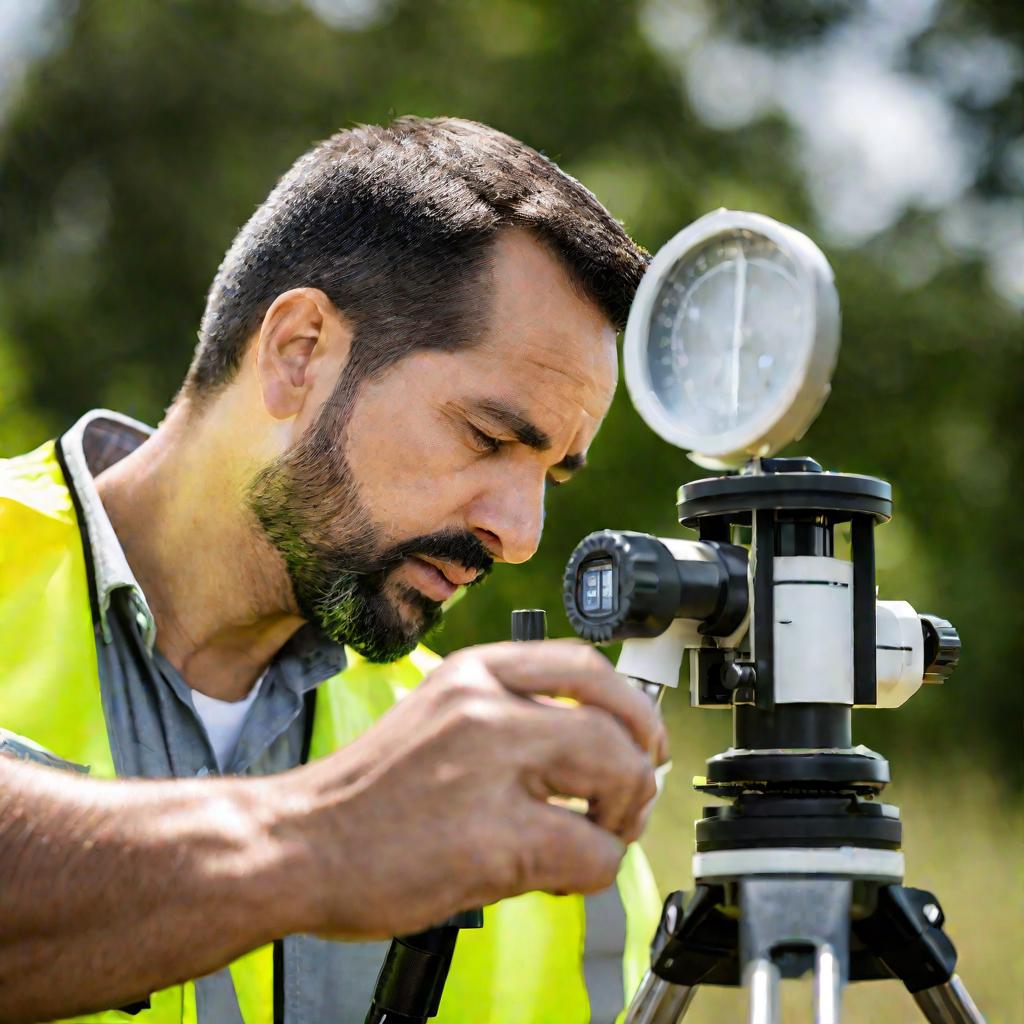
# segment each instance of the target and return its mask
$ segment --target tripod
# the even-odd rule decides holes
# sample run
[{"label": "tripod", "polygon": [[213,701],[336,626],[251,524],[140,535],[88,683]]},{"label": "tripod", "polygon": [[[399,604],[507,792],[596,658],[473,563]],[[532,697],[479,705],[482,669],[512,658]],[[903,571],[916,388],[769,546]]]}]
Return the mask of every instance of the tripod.
[{"label": "tripod", "polygon": [[[813,972],[815,1024],[839,1024],[842,987],[848,982],[896,977],[903,982],[931,1024],[985,1024],[955,972],[956,951],[943,929],[941,904],[930,892],[903,887],[903,855],[898,850],[901,828],[897,809],[863,799],[880,791],[889,770],[885,760],[862,749],[856,753],[824,755],[730,753],[711,759],[705,792],[733,798],[730,807],[714,808],[697,825],[697,850],[694,860],[695,890],[688,901],[680,891],[668,896],[652,947],[652,963],[627,1013],[626,1024],[675,1024],[684,1017],[699,984],[744,985],[749,991],[749,1024],[777,1024],[780,1020],[780,981]],[[758,774],[775,775],[758,788],[730,781],[740,774]]]}]

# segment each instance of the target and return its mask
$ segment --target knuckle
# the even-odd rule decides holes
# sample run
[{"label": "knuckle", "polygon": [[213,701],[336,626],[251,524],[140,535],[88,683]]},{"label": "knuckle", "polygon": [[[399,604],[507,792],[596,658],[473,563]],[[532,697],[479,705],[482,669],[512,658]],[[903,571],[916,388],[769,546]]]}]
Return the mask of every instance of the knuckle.
[{"label": "knuckle", "polygon": [[539,865],[543,863],[546,847],[541,836],[531,830],[503,830],[501,837],[496,839],[493,834],[489,835],[485,849],[480,850],[480,858],[489,887],[503,897],[519,894],[535,887],[535,881],[539,876]]},{"label": "knuckle", "polygon": [[609,673],[613,671],[609,662],[595,647],[588,645],[579,645],[574,652],[576,666],[579,670],[591,673]]},{"label": "knuckle", "polygon": [[435,673],[446,679],[457,679],[468,675],[472,676],[484,671],[483,660],[475,650],[469,648],[451,654],[446,657]]},{"label": "knuckle", "polygon": [[655,798],[657,794],[657,785],[656,776],[650,761],[645,757],[641,757],[637,766],[636,775],[636,785],[635,789],[637,801],[644,805]]},{"label": "knuckle", "polygon": [[[497,755],[504,749],[499,741],[499,734],[504,732],[509,720],[507,709],[502,706],[502,702],[484,689],[470,685],[457,684],[444,695],[444,700],[438,716],[442,732],[451,738],[456,736],[469,737],[492,736],[488,749],[493,749]],[[477,741],[476,748],[483,753]]]},{"label": "knuckle", "polygon": [[591,742],[607,747],[613,753],[621,744],[625,738],[622,728],[610,714],[598,708],[583,706],[578,709],[582,731],[589,736]]},{"label": "knuckle", "polygon": [[466,726],[476,731],[498,731],[506,720],[500,703],[487,694],[476,691],[469,697],[461,701],[456,714],[460,721]]},{"label": "knuckle", "polygon": [[485,686],[487,672],[480,660],[470,655],[459,653],[446,660],[444,675],[437,679],[437,684],[447,702],[457,704],[475,697],[486,690]]},{"label": "knuckle", "polygon": [[624,846],[607,843],[595,859],[592,876],[592,885],[595,890],[606,889],[615,883],[619,867],[624,851]]}]

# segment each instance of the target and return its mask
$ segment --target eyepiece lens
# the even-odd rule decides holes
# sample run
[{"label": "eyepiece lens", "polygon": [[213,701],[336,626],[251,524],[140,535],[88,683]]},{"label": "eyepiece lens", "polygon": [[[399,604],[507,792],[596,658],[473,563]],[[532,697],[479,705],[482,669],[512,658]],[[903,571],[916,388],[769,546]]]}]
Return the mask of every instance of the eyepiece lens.
[{"label": "eyepiece lens", "polygon": [[580,610],[584,615],[597,616],[612,613],[614,606],[614,594],[613,563],[611,557],[600,557],[581,564],[578,579],[577,603]]}]

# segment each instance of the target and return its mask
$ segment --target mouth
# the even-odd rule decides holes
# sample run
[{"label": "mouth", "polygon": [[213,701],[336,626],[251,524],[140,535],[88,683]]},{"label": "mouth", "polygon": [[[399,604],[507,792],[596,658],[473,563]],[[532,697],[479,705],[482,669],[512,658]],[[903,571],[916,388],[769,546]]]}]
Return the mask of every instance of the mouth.
[{"label": "mouth", "polygon": [[462,586],[473,583],[479,572],[426,556],[414,556],[409,557],[408,564],[413,586],[431,600],[442,602],[447,600]]}]

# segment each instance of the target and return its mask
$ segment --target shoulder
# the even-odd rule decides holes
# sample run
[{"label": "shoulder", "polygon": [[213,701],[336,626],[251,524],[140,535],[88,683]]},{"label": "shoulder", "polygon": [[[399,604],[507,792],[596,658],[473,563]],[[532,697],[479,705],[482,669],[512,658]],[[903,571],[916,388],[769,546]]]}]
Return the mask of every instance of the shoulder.
[{"label": "shoulder", "polygon": [[85,577],[81,540],[74,505],[51,441],[30,453],[0,461],[0,597],[27,599],[30,593],[38,593],[40,600],[55,599],[62,588],[54,583],[59,576],[68,586]]},{"label": "shoulder", "polygon": [[0,459],[0,517],[11,518],[37,517],[66,525],[75,525],[75,515],[71,496],[56,456],[55,441],[49,441],[31,452],[8,459]]}]

